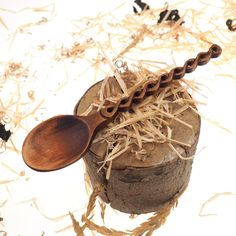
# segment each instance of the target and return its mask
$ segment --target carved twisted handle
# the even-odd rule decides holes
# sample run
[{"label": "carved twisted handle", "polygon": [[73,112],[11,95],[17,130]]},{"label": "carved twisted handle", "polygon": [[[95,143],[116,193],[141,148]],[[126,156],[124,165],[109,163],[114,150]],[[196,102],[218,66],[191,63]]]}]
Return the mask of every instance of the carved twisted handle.
[{"label": "carved twisted handle", "polygon": [[222,51],[221,47],[215,44],[213,44],[207,52],[202,52],[198,54],[196,58],[193,58],[186,61],[183,67],[176,67],[172,69],[169,73],[165,73],[161,75],[156,79],[149,80],[144,83],[143,87],[138,89],[130,94],[129,97],[124,97],[117,101],[117,103],[113,105],[110,105],[100,111],[101,115],[107,118],[113,118],[118,111],[128,111],[131,106],[133,102],[138,103],[144,100],[145,96],[155,95],[161,86],[161,88],[168,86],[173,80],[178,80],[184,77],[185,73],[191,73],[199,66],[207,64],[211,58],[216,58],[220,56]]}]

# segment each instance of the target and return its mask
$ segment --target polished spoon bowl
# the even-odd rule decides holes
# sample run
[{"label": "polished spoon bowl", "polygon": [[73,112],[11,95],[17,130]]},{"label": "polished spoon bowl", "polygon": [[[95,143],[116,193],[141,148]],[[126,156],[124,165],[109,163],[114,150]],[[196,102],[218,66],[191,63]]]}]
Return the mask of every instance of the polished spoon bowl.
[{"label": "polished spoon bowl", "polygon": [[194,71],[198,65],[204,65],[208,63],[210,59],[220,56],[222,50],[218,45],[213,44],[208,51],[199,53],[196,58],[193,58],[186,61],[183,67],[175,67],[168,73],[164,73],[157,78],[148,80],[142,87],[137,89],[130,94],[129,97],[124,97],[118,100],[115,104],[111,104],[94,113],[87,116],[62,115],[51,118],[41,123],[30,132],[24,141],[22,151],[23,158],[26,164],[33,169],[40,171],[50,171],[59,169],[68,166],[81,158],[88,149],[93,138],[97,131],[106,125],[114,119],[119,111],[125,111],[129,110],[132,104],[141,102],[146,96],[155,95],[160,88],[168,86],[173,80],[181,79],[185,74]]},{"label": "polished spoon bowl", "polygon": [[36,170],[43,171],[47,171],[56,170],[64,167],[73,163],[81,157],[84,154],[88,147],[90,143],[91,138],[93,137],[94,131],[97,128],[101,125],[106,123],[108,119],[104,119],[99,113],[95,113],[94,115],[82,117],[79,117],[71,115],[66,115],[56,116],[45,121],[40,124],[33,129],[26,138],[24,142],[22,152],[25,163],[32,168]]}]

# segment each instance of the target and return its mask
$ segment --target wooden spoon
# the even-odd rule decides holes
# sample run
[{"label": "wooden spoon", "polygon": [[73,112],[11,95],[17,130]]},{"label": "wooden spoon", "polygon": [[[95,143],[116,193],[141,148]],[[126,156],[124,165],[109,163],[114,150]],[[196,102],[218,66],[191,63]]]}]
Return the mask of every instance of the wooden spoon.
[{"label": "wooden spoon", "polygon": [[144,83],[143,87],[138,89],[130,94],[129,97],[123,97],[114,104],[111,104],[97,112],[87,116],[83,116],[63,115],[54,117],[43,122],[37,126],[29,133],[24,142],[22,152],[25,163],[33,169],[41,171],[48,171],[60,169],[71,164],[80,159],[87,150],[96,132],[114,119],[118,111],[126,111],[131,107],[132,103],[139,103],[147,96],[156,94],[160,87],[166,87],[174,80],[182,78],[185,74],[194,71],[198,65],[204,65],[212,58],[218,57],[221,53],[221,48],[217,45],[213,44],[207,52],[202,52],[198,54],[196,58],[187,60],[183,67],[175,67],[168,73],[163,74],[156,79],[151,79]]},{"label": "wooden spoon", "polygon": [[103,118],[100,112],[99,112],[89,116],[79,117],[71,115],[63,115],[54,117],[47,120],[43,122],[37,126],[29,133],[24,142],[22,152],[23,158],[26,164],[35,170],[44,171],[56,170],[71,164],[79,159],[84,153],[87,149],[93,136],[95,129],[101,127],[110,119]]}]

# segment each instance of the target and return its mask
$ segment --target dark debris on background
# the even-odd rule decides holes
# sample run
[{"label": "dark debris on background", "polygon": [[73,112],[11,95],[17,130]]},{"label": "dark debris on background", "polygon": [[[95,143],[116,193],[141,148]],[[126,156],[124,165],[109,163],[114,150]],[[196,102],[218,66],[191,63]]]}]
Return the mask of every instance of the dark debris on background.
[{"label": "dark debris on background", "polygon": [[0,124],[0,137],[3,141],[7,142],[9,139],[11,135],[11,131],[10,130],[6,130],[5,127],[5,125],[1,123]]},{"label": "dark debris on background", "polygon": [[[150,8],[150,6],[149,5],[145,3],[140,0],[135,0],[134,3],[135,3],[141,8],[141,12],[146,11],[144,10],[149,10]],[[136,7],[133,6],[133,10],[135,14],[138,14],[139,13]]]},{"label": "dark debris on background", "polygon": [[[162,11],[159,15],[159,20],[158,18],[157,24],[160,24],[165,18],[165,21],[170,22],[176,22],[181,18],[177,9],[169,10],[167,9],[168,5],[169,4],[165,4],[167,5],[166,9]],[[133,12],[136,14],[138,14],[146,10],[149,10],[150,8],[150,6],[144,2],[143,2],[140,0],[134,0],[134,4],[135,2],[139,7],[141,10],[141,12],[138,11],[136,7],[133,6]],[[183,20],[180,25],[181,25],[185,22]],[[168,13],[168,17],[167,15]]]},{"label": "dark debris on background", "polygon": [[236,31],[236,22],[233,26],[233,20],[232,19],[228,19],[226,22],[226,24],[229,30],[232,31]]},{"label": "dark debris on background", "polygon": [[[179,14],[179,11],[177,9],[171,10],[170,11],[167,9],[166,9],[159,14],[159,18],[157,22],[158,24],[162,22],[166,16],[168,14],[169,14],[165,20],[166,21],[172,22],[176,22],[181,18]],[[183,22],[185,21],[181,22],[181,24],[185,23]]]}]

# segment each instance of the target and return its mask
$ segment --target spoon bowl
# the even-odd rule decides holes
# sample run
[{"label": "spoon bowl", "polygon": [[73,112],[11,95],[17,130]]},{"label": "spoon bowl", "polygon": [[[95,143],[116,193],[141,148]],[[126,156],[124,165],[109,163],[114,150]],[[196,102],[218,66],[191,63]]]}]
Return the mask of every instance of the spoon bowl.
[{"label": "spoon bowl", "polygon": [[90,143],[91,138],[93,131],[88,125],[88,123],[85,119],[71,115],[63,115],[54,117],[43,122],[34,128],[25,139],[22,152],[25,163],[32,168],[36,170],[43,171],[54,170],[59,169],[71,164],[80,159],[83,154],[87,149]]}]

